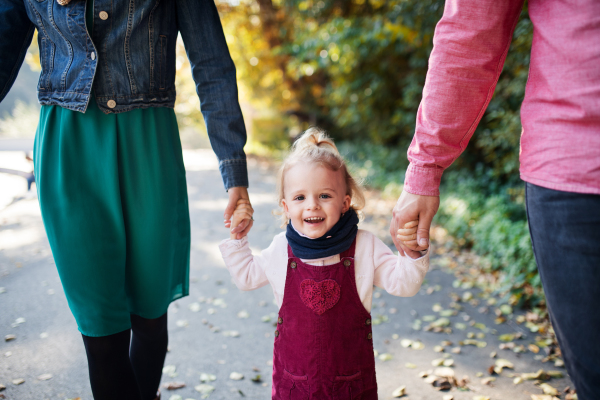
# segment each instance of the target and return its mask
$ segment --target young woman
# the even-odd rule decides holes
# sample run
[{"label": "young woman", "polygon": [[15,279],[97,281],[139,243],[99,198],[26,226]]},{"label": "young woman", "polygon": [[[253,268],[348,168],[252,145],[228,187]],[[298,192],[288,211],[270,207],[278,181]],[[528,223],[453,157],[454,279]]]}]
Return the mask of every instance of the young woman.
[{"label": "young woman", "polygon": [[[229,219],[238,200],[248,198],[246,161],[243,150],[246,134],[237,96],[235,67],[229,55],[216,8],[212,0],[140,0],[133,2],[98,0],[5,0],[0,3],[0,101],[5,97],[16,77],[36,28],[42,69],[38,86],[39,98],[42,108],[34,150],[35,172],[42,215],[59,274],[71,309],[83,338],[88,358],[91,386],[95,399],[156,399],[167,346],[167,309],[170,302],[188,294],[190,231],[185,174],[177,125],[173,108],[175,100],[175,50],[177,35],[181,34],[187,50],[212,146],[218,157],[225,187],[229,192],[230,203],[225,212],[225,220]],[[248,220],[237,231],[248,231],[252,222]]]}]

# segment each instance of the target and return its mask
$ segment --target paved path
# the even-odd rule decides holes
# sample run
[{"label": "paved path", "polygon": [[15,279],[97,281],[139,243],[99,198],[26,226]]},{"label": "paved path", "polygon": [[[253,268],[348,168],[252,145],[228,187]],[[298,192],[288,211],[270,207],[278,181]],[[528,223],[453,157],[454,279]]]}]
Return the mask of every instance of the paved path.
[{"label": "paved path", "polygon": [[[202,395],[193,388],[200,384],[201,373],[214,374],[217,380],[209,383],[216,388],[209,399],[268,399],[270,394],[270,367],[274,328],[272,322],[277,312],[270,287],[250,292],[241,292],[232,284],[218,252],[217,243],[228,235],[222,224],[222,214],[226,201],[215,158],[208,150],[185,151],[188,177],[192,231],[191,278],[190,296],[173,303],[169,311],[170,349],[165,365],[175,367],[173,377],[163,375],[163,382],[184,381],[186,388],[170,391],[163,390],[163,400],[179,394],[182,399],[201,399]],[[87,374],[87,365],[81,339],[67,305],[44,232],[36,199],[25,198],[16,193],[17,199],[0,211],[0,288],[0,336],[15,334],[16,340],[0,343],[0,383],[8,387],[1,393],[11,400],[75,399],[92,400]],[[480,329],[469,326],[466,330],[454,329],[452,334],[417,331],[412,328],[414,321],[426,315],[438,315],[431,309],[449,309],[450,292],[461,292],[451,286],[455,278],[437,267],[435,262],[420,293],[412,298],[396,298],[376,290],[372,317],[383,322],[374,327],[374,346],[380,355],[389,354],[392,360],[376,360],[381,399],[391,399],[394,389],[406,384],[406,399],[442,399],[443,395],[452,394],[455,400],[470,400],[477,396],[489,396],[492,400],[507,399],[513,400],[530,399],[530,394],[542,394],[531,380],[515,386],[506,371],[490,386],[482,384],[478,372],[485,372],[495,362],[489,356],[492,351],[514,363],[514,373],[534,372],[540,369],[561,369],[534,359],[533,353],[518,354],[498,348],[500,341],[489,329],[497,329],[497,334],[527,331],[516,323],[495,325],[493,314],[482,314],[468,303],[456,316],[448,317],[452,324],[475,321],[486,325]],[[256,250],[266,247],[279,229],[277,219],[270,213],[276,207],[274,194],[275,172],[254,160],[250,166],[251,197],[256,211],[256,223],[250,235],[252,245]],[[461,354],[453,354],[455,377],[469,376],[471,391],[439,392],[417,374],[433,369],[431,361],[443,356],[433,349],[445,339],[454,343],[466,339],[468,332],[485,334],[486,347],[463,346]],[[420,350],[401,347],[401,339],[420,340],[426,348]],[[561,389],[570,384],[567,378],[550,380],[551,385]],[[367,220],[366,226],[383,235],[382,224]],[[245,378],[239,381],[228,379],[232,372],[242,373]],[[529,334],[517,344],[529,344],[535,335]],[[256,375],[261,375],[262,383],[251,382]],[[11,382],[16,379],[25,379],[18,387]],[[52,374],[49,380],[37,379],[44,374]]]}]

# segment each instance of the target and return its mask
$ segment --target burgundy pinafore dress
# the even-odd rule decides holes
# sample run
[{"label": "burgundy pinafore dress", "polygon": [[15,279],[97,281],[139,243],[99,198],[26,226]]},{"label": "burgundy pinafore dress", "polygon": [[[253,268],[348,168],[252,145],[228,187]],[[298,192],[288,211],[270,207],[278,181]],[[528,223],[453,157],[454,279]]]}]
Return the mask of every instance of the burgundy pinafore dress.
[{"label": "burgundy pinafore dress", "polygon": [[272,400],[377,400],[377,390],[370,313],[366,311],[359,297],[356,286],[354,262],[355,240],[349,249],[340,254],[340,263],[324,266],[315,266],[304,263],[294,255],[289,244],[287,272],[283,301],[279,314],[274,346]]}]

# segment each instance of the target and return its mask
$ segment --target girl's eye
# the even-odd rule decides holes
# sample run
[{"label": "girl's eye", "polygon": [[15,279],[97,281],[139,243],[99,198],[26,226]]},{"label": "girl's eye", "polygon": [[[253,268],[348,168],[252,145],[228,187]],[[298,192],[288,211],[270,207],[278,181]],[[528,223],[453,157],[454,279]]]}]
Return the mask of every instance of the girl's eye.
[{"label": "girl's eye", "polygon": [[328,194],[322,194],[321,193],[320,198],[325,198],[323,199],[327,198],[331,198],[332,197]]},{"label": "girl's eye", "polygon": [[293,199],[296,200],[300,200],[300,201],[304,200],[304,196],[302,195],[298,195],[300,196],[297,196]]}]

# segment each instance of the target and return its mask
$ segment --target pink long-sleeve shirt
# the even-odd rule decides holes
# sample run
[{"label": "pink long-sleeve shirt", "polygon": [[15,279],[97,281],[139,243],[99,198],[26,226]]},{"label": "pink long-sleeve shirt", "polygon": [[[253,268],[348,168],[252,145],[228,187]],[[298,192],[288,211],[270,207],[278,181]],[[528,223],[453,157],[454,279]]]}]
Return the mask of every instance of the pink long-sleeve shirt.
[{"label": "pink long-sleeve shirt", "polygon": [[[521,109],[522,130],[520,156],[520,174],[524,181],[551,189],[571,192],[600,194],[600,0],[529,0],[529,13],[534,29],[528,81]],[[436,27],[423,96],[417,115],[416,130],[408,155],[410,163],[405,180],[405,190],[414,194],[437,196],[442,173],[464,150],[491,99],[512,39],[514,29],[524,0],[447,0],[443,17]]]},{"label": "pink long-sleeve shirt", "polygon": [[[366,310],[370,312],[372,304],[373,287],[377,286],[396,296],[407,297],[415,295],[419,290],[429,267],[429,260],[430,248],[422,257],[415,259],[395,254],[380,240],[370,232],[359,229],[356,238],[355,261],[355,275],[357,292],[362,303]],[[288,244],[285,231],[275,236],[270,246],[256,255],[252,254],[247,237],[237,240],[228,239],[221,242],[219,246],[225,264],[238,288],[242,290],[253,290],[271,284],[277,305],[281,307],[284,295],[287,271],[288,253]],[[340,258],[339,254],[329,257],[302,261],[309,264],[320,266],[333,264],[339,262]]]}]

